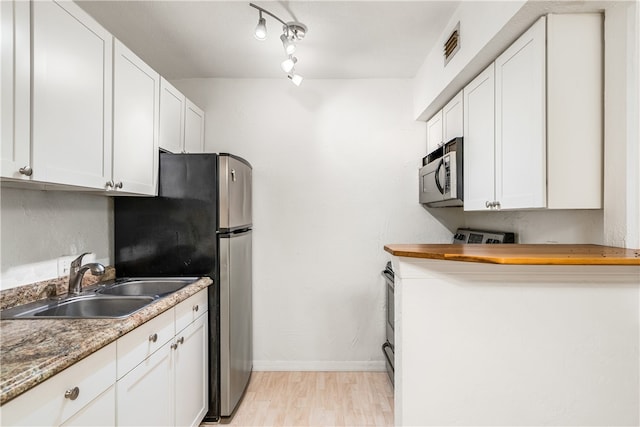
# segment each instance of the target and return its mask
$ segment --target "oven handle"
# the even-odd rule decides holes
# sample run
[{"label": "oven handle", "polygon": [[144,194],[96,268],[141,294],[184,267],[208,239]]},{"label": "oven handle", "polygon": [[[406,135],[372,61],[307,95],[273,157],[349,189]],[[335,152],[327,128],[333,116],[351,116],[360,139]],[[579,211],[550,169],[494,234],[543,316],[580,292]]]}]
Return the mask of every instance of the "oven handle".
[{"label": "oven handle", "polygon": [[394,277],[386,271],[382,271],[381,273],[383,277],[384,277],[388,284],[393,290],[394,288]]},{"label": "oven handle", "polygon": [[385,342],[382,346],[382,349],[386,359],[391,366],[394,371],[394,362],[390,360],[390,358],[386,350],[386,348],[389,348],[393,353],[393,349],[389,342]]}]

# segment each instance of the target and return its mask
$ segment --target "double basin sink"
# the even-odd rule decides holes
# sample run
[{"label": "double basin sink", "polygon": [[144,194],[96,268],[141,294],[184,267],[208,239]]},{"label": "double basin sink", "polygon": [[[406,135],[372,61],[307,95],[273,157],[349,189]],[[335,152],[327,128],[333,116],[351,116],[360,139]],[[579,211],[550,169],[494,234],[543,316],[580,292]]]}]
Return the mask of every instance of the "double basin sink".
[{"label": "double basin sink", "polygon": [[98,318],[110,318],[115,319],[127,317],[157,300],[175,292],[198,280],[198,278],[137,278],[135,279],[121,279],[112,283],[89,288],[79,295],[58,297],[46,300],[42,300],[0,311],[0,318],[5,319]]}]

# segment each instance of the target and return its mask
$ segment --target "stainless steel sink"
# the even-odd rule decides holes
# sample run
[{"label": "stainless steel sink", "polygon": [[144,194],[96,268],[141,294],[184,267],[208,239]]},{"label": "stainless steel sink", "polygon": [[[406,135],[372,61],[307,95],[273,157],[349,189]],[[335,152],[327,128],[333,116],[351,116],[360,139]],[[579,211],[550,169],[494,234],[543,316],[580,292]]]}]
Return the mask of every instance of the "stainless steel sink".
[{"label": "stainless steel sink", "polygon": [[77,318],[125,318],[153,302],[157,298],[150,296],[127,297],[107,296],[92,294],[58,300],[48,300],[31,303],[0,311],[1,319],[16,319]]},{"label": "stainless steel sink", "polygon": [[198,280],[198,278],[145,278],[143,279],[126,279],[121,282],[116,282],[112,285],[108,285],[97,290],[97,293],[106,295],[129,296],[155,296],[162,297],[177,291]]}]

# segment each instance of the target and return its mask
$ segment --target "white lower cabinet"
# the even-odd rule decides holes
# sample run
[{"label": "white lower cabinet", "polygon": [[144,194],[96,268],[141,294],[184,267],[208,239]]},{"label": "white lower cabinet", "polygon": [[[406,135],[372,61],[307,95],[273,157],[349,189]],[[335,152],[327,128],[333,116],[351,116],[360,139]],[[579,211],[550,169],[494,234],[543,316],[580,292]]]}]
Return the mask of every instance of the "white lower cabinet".
[{"label": "white lower cabinet", "polygon": [[208,294],[206,288],[174,307],[128,333],[122,337],[30,390],[3,405],[1,410],[2,426],[198,426],[208,410]]},{"label": "white lower cabinet", "polygon": [[174,360],[173,342],[168,342],[157,351],[143,361],[139,365],[117,382],[117,416],[116,425],[121,426],[166,426],[173,425],[174,415],[174,377],[173,370]]},{"label": "white lower cabinet", "polygon": [[114,426],[116,422],[116,415],[114,410],[115,400],[115,385],[111,385],[108,389],[84,407],[61,425],[67,427],[100,426]]},{"label": "white lower cabinet", "polygon": [[82,360],[2,406],[2,425],[11,426],[106,425],[114,425],[115,417],[115,396],[113,389],[116,376],[116,343],[114,342]]},{"label": "white lower cabinet", "polygon": [[207,355],[208,335],[208,315],[203,315],[178,334],[176,339],[179,345],[174,354],[175,394],[175,426],[198,426],[208,410],[208,358],[202,355]]},{"label": "white lower cabinet", "polygon": [[[207,303],[207,290],[205,289],[152,320],[153,324],[142,330],[137,329],[118,340],[118,374],[116,406],[116,426],[198,426],[207,411],[208,390]],[[167,342],[166,337],[167,331],[171,331],[171,337]],[[133,370],[127,369],[134,364]],[[164,343],[156,347],[156,343]]]}]

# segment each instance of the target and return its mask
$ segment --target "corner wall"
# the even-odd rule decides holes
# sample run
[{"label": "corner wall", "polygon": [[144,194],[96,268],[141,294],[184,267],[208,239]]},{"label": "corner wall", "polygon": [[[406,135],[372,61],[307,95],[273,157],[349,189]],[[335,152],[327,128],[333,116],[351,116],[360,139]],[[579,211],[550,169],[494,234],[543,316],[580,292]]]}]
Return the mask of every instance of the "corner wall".
[{"label": "corner wall", "polygon": [[206,112],[205,133],[207,151],[228,152],[244,157],[253,164],[254,274],[254,368],[258,370],[383,370],[384,362],[381,346],[384,342],[385,302],[385,285],[380,273],[390,256],[382,250],[385,243],[449,242],[452,233],[417,204],[417,171],[423,154],[426,131],[424,124],[414,121],[412,116],[411,81],[407,79],[363,80],[305,80],[299,88],[283,79],[216,79],[180,80],[171,82]]}]

